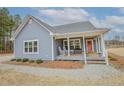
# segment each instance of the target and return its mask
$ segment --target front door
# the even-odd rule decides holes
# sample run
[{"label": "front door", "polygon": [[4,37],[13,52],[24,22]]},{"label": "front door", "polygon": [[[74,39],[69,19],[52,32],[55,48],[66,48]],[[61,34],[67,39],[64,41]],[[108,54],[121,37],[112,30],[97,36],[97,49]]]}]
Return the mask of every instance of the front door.
[{"label": "front door", "polygon": [[91,40],[87,40],[87,52],[89,53],[93,52],[93,41]]}]

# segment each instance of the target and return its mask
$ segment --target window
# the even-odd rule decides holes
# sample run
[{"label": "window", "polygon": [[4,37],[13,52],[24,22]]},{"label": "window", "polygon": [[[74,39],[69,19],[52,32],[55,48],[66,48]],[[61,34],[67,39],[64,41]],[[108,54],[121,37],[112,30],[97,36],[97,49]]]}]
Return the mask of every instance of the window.
[{"label": "window", "polygon": [[[81,44],[80,39],[72,39],[68,40],[70,41],[70,49],[72,50],[77,49],[81,49]],[[67,50],[68,48],[67,40],[63,40],[63,45]]]},{"label": "window", "polygon": [[24,41],[24,53],[38,53],[38,40],[27,40],[29,41]]}]

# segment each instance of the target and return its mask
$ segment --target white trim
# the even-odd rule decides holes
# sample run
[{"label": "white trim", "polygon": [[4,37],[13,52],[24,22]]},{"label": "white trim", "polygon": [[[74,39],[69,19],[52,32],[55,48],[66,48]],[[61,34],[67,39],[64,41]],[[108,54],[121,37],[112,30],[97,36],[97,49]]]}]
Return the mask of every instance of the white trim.
[{"label": "white trim", "polygon": [[39,25],[40,23],[40,27],[41,26],[47,30],[52,36],[53,32],[48,29],[48,28],[44,26],[34,18],[32,17]]},{"label": "white trim", "polygon": [[100,41],[100,37],[98,37],[98,52],[101,53],[101,46]]},{"label": "white trim", "polygon": [[102,56],[105,57],[105,45],[103,35],[101,35],[101,42],[102,52]]},{"label": "white trim", "polygon": [[[38,39],[34,39],[32,40],[24,40],[23,43],[23,54],[39,54],[39,40]],[[25,42],[34,42],[32,41],[37,41],[37,52],[25,52]],[[33,49],[32,51],[34,51]]]},{"label": "white trim", "polygon": [[[69,39],[69,41],[74,41],[74,49],[75,47],[75,40],[78,40],[79,42],[79,46],[81,49],[81,39]],[[68,40],[63,40],[63,46],[65,46],[65,43],[64,42]],[[67,44],[67,46],[68,46],[68,45]]]},{"label": "white trim", "polygon": [[25,26],[29,19],[27,19],[23,22],[22,22],[15,32],[14,35],[14,40],[16,38],[21,31],[24,26]]},{"label": "white trim", "polygon": [[51,36],[52,44],[52,61],[54,61],[54,38],[55,37]]},{"label": "white trim", "polygon": [[67,37],[67,41],[68,47],[68,56],[70,56],[70,42],[69,37]]},{"label": "white trim", "polygon": [[96,44],[96,51],[98,54],[98,38],[97,40],[98,37],[95,38]]},{"label": "white trim", "polygon": [[13,41],[14,45],[14,59],[15,57],[15,40],[13,40],[14,42]]},{"label": "white trim", "polygon": [[92,42],[92,52],[94,52],[94,46],[93,39],[86,39],[86,50],[88,54],[88,51],[87,42],[90,41]]},{"label": "white trim", "polygon": [[83,44],[84,56],[83,54],[84,58],[84,63],[87,64],[86,54],[86,50],[85,41],[85,37],[83,35]]},{"label": "white trim", "polygon": [[50,31],[50,35],[52,35],[54,33],[40,23],[33,17],[31,16],[29,16],[26,21],[23,22],[17,29],[15,33],[14,39],[15,38],[16,38],[20,32],[21,30],[22,32],[22,29],[31,18],[33,22],[33,20],[36,22],[42,27],[45,28],[49,33]]},{"label": "white trim", "polygon": [[88,33],[98,33],[102,34],[107,32],[111,30],[109,29],[105,30],[95,30],[82,32],[78,32],[66,33],[61,34],[57,33],[54,33],[54,35],[64,35],[64,36],[68,34],[69,35],[81,34]]}]

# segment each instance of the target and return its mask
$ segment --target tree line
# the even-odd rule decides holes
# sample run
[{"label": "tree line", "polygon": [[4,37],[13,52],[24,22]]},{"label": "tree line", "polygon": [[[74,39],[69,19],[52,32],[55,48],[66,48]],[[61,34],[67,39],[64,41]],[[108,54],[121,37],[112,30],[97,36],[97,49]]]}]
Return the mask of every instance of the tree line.
[{"label": "tree line", "polygon": [[10,14],[8,9],[6,8],[0,8],[0,53],[3,52],[12,52],[13,50],[13,42],[11,40],[12,36],[14,32],[20,24],[22,21],[21,16],[18,14],[12,15]]}]

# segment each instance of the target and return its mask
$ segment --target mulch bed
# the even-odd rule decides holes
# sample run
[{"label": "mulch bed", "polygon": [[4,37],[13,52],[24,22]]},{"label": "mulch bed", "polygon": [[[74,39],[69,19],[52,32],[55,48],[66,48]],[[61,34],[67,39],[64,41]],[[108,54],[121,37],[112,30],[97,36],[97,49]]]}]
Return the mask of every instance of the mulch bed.
[{"label": "mulch bed", "polygon": [[38,64],[34,62],[35,63],[25,62],[21,62],[11,61],[9,62],[3,62],[3,64],[8,64],[21,65],[27,66],[40,67],[53,68],[67,69],[77,69],[85,67],[84,66],[84,64],[78,61],[45,61],[42,63]]}]

